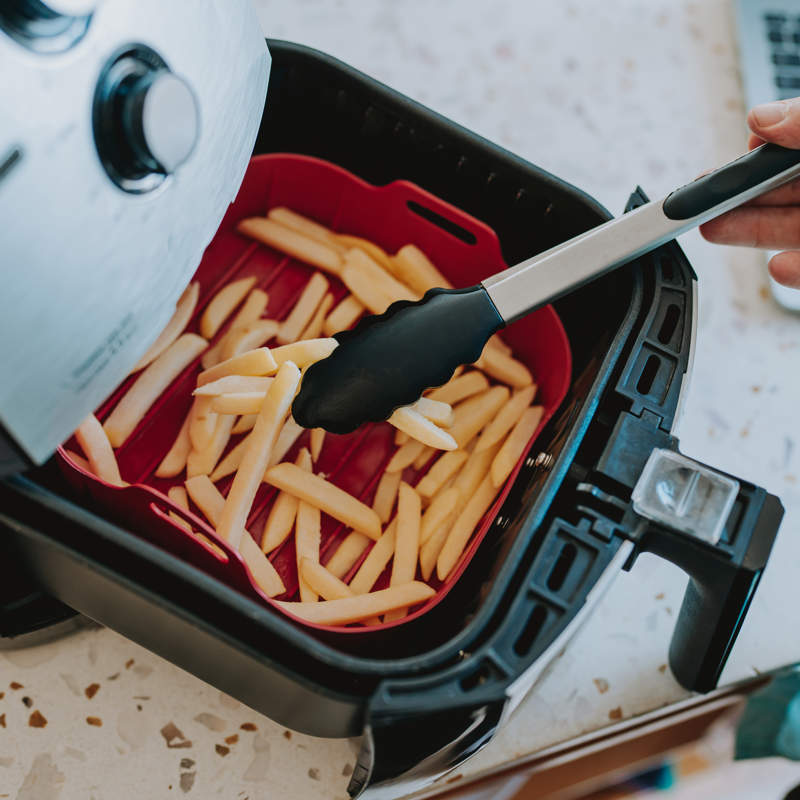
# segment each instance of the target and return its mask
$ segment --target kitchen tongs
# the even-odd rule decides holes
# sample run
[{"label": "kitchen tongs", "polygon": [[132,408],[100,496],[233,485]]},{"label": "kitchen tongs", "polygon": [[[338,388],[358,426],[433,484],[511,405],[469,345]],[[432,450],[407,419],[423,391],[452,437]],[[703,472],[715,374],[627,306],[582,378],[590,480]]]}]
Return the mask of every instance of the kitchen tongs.
[{"label": "kitchen tongs", "polygon": [[335,433],[348,433],[363,423],[387,419],[396,408],[414,402],[425,389],[445,383],[459,365],[477,361],[489,336],[513,321],[670,240],[676,236],[800,176],[800,152],[767,143],[660,199],[649,203],[492,276],[473,287],[455,290],[431,289],[417,302],[400,301],[391,305],[382,315],[364,317],[354,329],[337,334],[338,346],[329,357],[309,367],[293,405],[293,418],[306,428],[321,427]]}]

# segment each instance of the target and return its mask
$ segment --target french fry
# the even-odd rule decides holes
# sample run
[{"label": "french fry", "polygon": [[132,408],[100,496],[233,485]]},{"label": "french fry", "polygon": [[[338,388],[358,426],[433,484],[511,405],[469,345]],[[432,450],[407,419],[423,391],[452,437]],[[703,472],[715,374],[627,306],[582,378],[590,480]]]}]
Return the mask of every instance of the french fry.
[{"label": "french fry", "polygon": [[192,282],[186,288],[178,300],[173,315],[163,330],[134,367],[132,373],[145,367],[158,357],[166,348],[170,346],[185,329],[194,312],[199,296],[199,286],[198,282]]},{"label": "french fry", "polygon": [[344,234],[336,234],[337,240],[348,250],[354,248],[361,249],[371,258],[388,272],[393,273],[394,269],[392,261],[390,257],[381,247],[369,240],[356,236]]},{"label": "french fry", "polygon": [[377,580],[394,554],[396,529],[396,517],[389,524],[380,538],[373,546],[349,583],[351,589],[357,594],[363,594],[370,591]]},{"label": "french fry", "polygon": [[299,565],[299,579],[315,593],[324,600],[332,600],[355,596],[350,587],[316,561],[306,558],[301,558]]},{"label": "french fry", "polygon": [[229,328],[216,344],[204,353],[201,359],[201,363],[204,369],[208,369],[218,363],[221,359],[226,340],[236,331],[240,328],[259,319],[267,306],[269,298],[267,292],[257,288],[250,292],[231,323]]},{"label": "french fry", "polygon": [[310,451],[312,460],[315,464],[318,459],[321,452],[325,437],[326,431],[322,428],[313,428],[310,433]]},{"label": "french fry", "polygon": [[339,545],[336,550],[325,565],[327,570],[338,578],[342,579],[358,560],[372,541],[369,537],[356,531],[351,531]]},{"label": "french fry", "polygon": [[[225,553],[214,543],[200,532],[194,530],[190,523],[186,520],[177,512],[170,510],[167,514],[173,522],[182,529],[195,537],[204,541],[206,545],[217,551],[222,557]],[[182,486],[173,486],[168,492],[168,497],[177,505],[188,510],[188,501],[185,500],[186,494]]]},{"label": "french fry", "polygon": [[249,569],[254,581],[268,597],[274,597],[282,594],[286,591],[282,580],[272,564],[260,549],[258,545],[249,534],[243,534],[240,542],[239,553]]},{"label": "french fry", "polygon": [[249,291],[239,309],[229,322],[227,331],[220,340],[236,329],[255,321],[262,317],[267,308],[269,301],[269,296],[268,292],[260,288],[254,288]]},{"label": "french fry", "polygon": [[464,450],[454,450],[441,455],[419,482],[415,488],[423,498],[432,498],[447,480],[455,474],[467,459],[468,455]]},{"label": "french fry", "polygon": [[499,334],[496,333],[491,336],[487,342],[488,347],[498,350],[507,355],[512,355],[512,348],[501,339]]},{"label": "french fry", "polygon": [[437,451],[433,448],[425,445],[422,450],[412,464],[412,468],[416,470],[422,469],[424,467]]},{"label": "french fry", "polygon": [[[295,526],[295,545],[300,601],[307,602],[318,600],[318,596],[311,586],[306,583],[302,576],[300,568],[302,560],[310,560],[318,563],[321,538],[321,513],[318,507],[298,498]],[[309,452],[304,449],[301,456],[298,460],[297,468],[311,475],[311,462]]]},{"label": "french fry", "polygon": [[[186,491],[184,487],[176,485],[177,486],[170,487],[167,493],[169,500],[179,507],[185,510],[189,511],[189,505]],[[179,514],[173,511],[168,511],[170,518],[180,527],[190,533],[195,533],[189,523]]]},{"label": "french fry", "polygon": [[[254,581],[269,598],[285,593],[285,587],[279,575],[248,532],[242,529],[239,550],[240,555],[249,569]],[[227,501],[206,476],[202,475],[190,479],[185,483],[188,494],[212,525],[217,527],[217,535],[219,535],[218,527]],[[214,548],[219,549],[214,542],[209,542]]]},{"label": "french fry", "polygon": [[307,327],[328,290],[329,282],[320,272],[315,272],[307,283],[289,315],[283,322],[276,336],[278,344],[288,344],[299,339],[303,330]]},{"label": "french fry", "polygon": [[210,478],[212,482],[216,482],[236,471],[241,463],[247,444],[247,435],[233,447],[217,465],[210,474]]},{"label": "french fry", "polygon": [[73,462],[73,464],[89,472],[92,472],[91,466],[88,460],[74,451],[65,448],[64,452],[69,459]]},{"label": "french fry", "polygon": [[403,473],[399,470],[394,472],[385,471],[381,477],[378,484],[373,501],[373,507],[383,524],[388,523],[392,513]]},{"label": "french fry", "polygon": [[219,415],[212,438],[206,447],[201,451],[191,451],[187,459],[186,472],[188,478],[200,475],[209,475],[214,469],[228,443],[235,418],[228,415]]},{"label": "french fry", "polygon": [[[186,526],[189,531],[198,539],[202,541],[206,546],[216,553],[219,558],[223,560],[227,560],[227,555],[223,549],[219,545],[206,535],[199,531],[194,531],[187,523]],[[276,592],[277,594],[281,592]]]},{"label": "french fry", "polygon": [[475,446],[476,452],[486,449],[501,441],[518,420],[533,399],[536,389],[535,384],[515,391],[509,400],[498,413],[496,417],[484,428]]},{"label": "french fry", "polygon": [[348,526],[376,540],[381,536],[380,519],[374,510],[343,490],[318,475],[303,471],[294,464],[283,462],[272,467],[266,472],[265,480],[272,485],[284,491],[290,492],[306,503],[313,505]]},{"label": "french fry", "polygon": [[185,468],[187,458],[192,448],[191,441],[189,435],[189,429],[192,413],[190,409],[170,449],[160,463],[155,472],[155,476],[160,478],[175,477]]},{"label": "french fry", "polygon": [[226,499],[217,530],[219,535],[237,549],[241,541],[247,517],[269,461],[272,449],[284,420],[288,413],[300,380],[300,371],[292,362],[286,362],[280,367],[273,383],[268,391],[257,421],[249,437],[249,442]]},{"label": "french fry", "polygon": [[169,385],[207,346],[206,339],[190,333],[182,335],[142,371],[135,381],[105,421],[103,427],[113,448],[122,445],[145,415],[152,405]]},{"label": "french fry", "polygon": [[[421,502],[419,496],[412,487],[401,481],[398,494],[398,504],[397,523],[395,539],[395,550],[390,581],[390,586],[402,584],[413,581],[416,571],[419,551]],[[383,621],[390,621],[401,618],[407,614],[405,606],[388,612]]]},{"label": "french fry", "polygon": [[194,531],[191,525],[185,520],[178,513],[173,511],[169,511],[168,514],[175,524],[187,532],[200,538],[202,535]]},{"label": "french fry", "polygon": [[247,414],[239,417],[232,430],[233,435],[249,432],[253,428],[257,419],[258,414]]},{"label": "french fry", "polygon": [[424,444],[438,449],[453,450],[459,446],[453,435],[439,428],[411,407],[407,406],[396,409],[390,417],[388,422]]},{"label": "french fry", "polygon": [[388,463],[385,469],[385,473],[399,473],[413,462],[425,448],[424,443],[416,439],[409,439],[406,443],[401,446],[394,454]]},{"label": "french fry", "polygon": [[420,295],[384,269],[361,249],[352,249],[346,253],[344,260],[345,269],[356,269],[376,286],[382,294],[392,302],[399,300],[408,300],[413,301],[418,299]]},{"label": "french fry", "polygon": [[495,498],[497,490],[493,483],[491,475],[487,474],[482,481],[472,496],[468,498],[463,508],[453,524],[437,559],[437,577],[441,580],[445,580],[455,566],[474,530],[491,505]]},{"label": "french fry", "polygon": [[279,492],[270,511],[264,530],[261,546],[263,552],[268,553],[280,546],[288,537],[295,523],[299,500],[286,492]]},{"label": "french fry", "polygon": [[169,488],[167,494],[169,500],[179,507],[185,510],[189,511],[189,506],[187,492],[184,486],[176,485]]},{"label": "french fry", "polygon": [[[213,527],[217,524],[225,501],[221,494],[206,475],[199,475],[187,479],[184,484],[184,491]],[[186,508],[188,509],[188,502]]]},{"label": "french fry", "polygon": [[430,535],[420,549],[420,573],[424,581],[429,580],[436,566],[436,562],[444,544],[449,534],[450,529],[449,520],[441,525]]},{"label": "french fry", "polygon": [[430,391],[426,396],[430,399],[448,403],[452,406],[465,399],[489,388],[489,383],[486,377],[480,372],[474,370],[451,378],[446,384]]},{"label": "french fry", "polygon": [[430,421],[445,427],[450,427],[454,420],[454,415],[453,410],[450,404],[425,397],[421,397],[411,406],[417,411]]},{"label": "french fry", "polygon": [[311,603],[277,601],[276,604],[289,614],[310,623],[322,625],[342,625],[363,620],[401,608],[417,605],[433,596],[435,591],[422,582],[415,581],[410,583],[391,587],[364,595]]},{"label": "french fry", "polygon": [[278,332],[280,328],[280,323],[272,319],[257,319],[233,330],[224,338],[219,357],[223,361],[229,360],[236,356],[261,347],[273,338]]},{"label": "french fry", "polygon": [[274,221],[264,218],[254,217],[241,220],[236,227],[238,232],[263,243],[285,254],[337,276],[340,272],[342,260],[335,247],[320,242]]},{"label": "french fry", "polygon": [[456,509],[460,495],[456,488],[451,488],[438,495],[426,510],[422,517],[420,527],[420,546],[424,545],[435,531],[440,527],[446,524]]},{"label": "french fry", "polygon": [[81,424],[75,432],[75,437],[90,465],[91,471],[100,479],[110,484],[118,486],[126,485],[121,478],[118,465],[110,442],[106,433],[94,414],[90,414]]},{"label": "french fry", "polygon": [[272,451],[268,464],[270,467],[281,462],[286,454],[302,434],[305,429],[298,425],[290,415],[285,422],[279,434]]},{"label": "french fry", "polygon": [[473,450],[468,459],[454,480],[453,487],[459,491],[462,502],[466,502],[473,494],[483,479],[489,472],[493,460],[500,448],[500,443],[498,442],[488,448],[481,451]]},{"label": "french fry", "polygon": [[506,386],[495,386],[479,394],[471,397],[457,405],[455,409],[455,421],[448,431],[460,449],[465,448],[508,400],[510,393]]},{"label": "french fry", "polygon": [[[223,378],[234,376],[246,376],[259,377],[273,375],[277,370],[278,365],[268,348],[258,347],[227,359],[200,373],[197,379],[197,386],[202,387],[218,381]],[[274,322],[269,319],[262,322]]]},{"label": "french fry", "polygon": [[392,301],[371,278],[357,264],[345,261],[339,277],[359,303],[373,314],[382,314]]},{"label": "french fry", "polygon": [[352,294],[348,294],[344,298],[328,315],[323,324],[323,333],[329,337],[339,332],[350,328],[357,319],[363,314],[365,309],[363,304]]},{"label": "french fry", "polygon": [[452,284],[448,281],[419,248],[412,244],[408,244],[401,248],[392,258],[394,266],[393,272],[406,284],[421,295],[431,288],[452,288]]},{"label": "french fry", "polygon": [[274,378],[268,377],[259,377],[240,375],[230,375],[200,386],[193,391],[193,396],[217,396],[226,394],[249,393],[265,393]]},{"label": "french fry", "polygon": [[274,207],[267,212],[267,218],[288,228],[324,244],[341,253],[347,249],[345,245],[339,242],[337,234],[326,227],[304,216],[285,207]]},{"label": "french fry", "polygon": [[501,487],[523,453],[539,425],[543,412],[543,406],[534,406],[526,409],[502,445],[491,464],[491,477],[493,484],[496,489]]},{"label": "french fry", "polygon": [[242,392],[209,397],[212,411],[218,414],[227,415],[240,415],[255,414],[259,413],[268,392]]},{"label": "french fry", "polygon": [[251,276],[228,283],[213,297],[202,314],[200,321],[200,333],[207,339],[212,339],[227,318],[242,301],[255,284],[256,278]]},{"label": "french fry", "polygon": [[[263,552],[268,553],[280,546],[288,537],[291,532],[296,520],[299,500],[294,496],[282,491],[277,494],[270,511],[264,527],[261,546]],[[311,464],[308,449],[302,448],[294,462],[302,469],[310,472]]]},{"label": "french fry", "polygon": [[324,321],[333,303],[333,295],[330,293],[326,293],[310,321],[299,337],[302,340],[314,339],[322,337]]},{"label": "french fry", "polygon": [[330,355],[339,343],[333,338],[320,338],[318,339],[300,341],[273,348],[271,352],[278,365],[288,361],[292,362],[302,369]]},{"label": "french fry", "polygon": [[454,486],[455,481],[457,476],[453,476],[444,483],[437,493],[433,495],[430,499],[423,499],[423,507],[429,506],[438,496]]},{"label": "french fry", "polygon": [[204,450],[213,437],[218,417],[218,413],[212,409],[213,397],[198,397],[194,399],[191,415],[189,434],[193,450],[198,451]]},{"label": "french fry", "polygon": [[475,365],[500,382],[515,388],[520,388],[533,384],[533,378],[527,367],[521,362],[506,354],[496,347],[485,347],[483,353]]}]

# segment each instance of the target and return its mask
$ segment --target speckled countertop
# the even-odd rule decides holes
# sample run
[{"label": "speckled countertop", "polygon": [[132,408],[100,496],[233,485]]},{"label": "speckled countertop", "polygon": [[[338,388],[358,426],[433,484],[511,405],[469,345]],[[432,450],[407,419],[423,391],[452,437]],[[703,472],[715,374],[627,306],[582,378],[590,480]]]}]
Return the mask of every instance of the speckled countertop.
[{"label": "speckled countertop", "polygon": [[[618,213],[637,182],[653,197],[738,154],[744,145],[744,118],[729,0],[626,0],[546,2],[542,0],[292,0],[257,0],[265,33],[306,43],[337,56],[579,186]],[[344,798],[358,743],[344,740],[322,740],[292,733],[109,630],[91,629],[48,645],[0,653],[0,796],[26,800],[121,800],[177,796],[297,800]],[[800,541],[795,535],[800,517],[800,457],[795,446],[797,402],[800,397],[800,319],[779,310],[769,298],[761,256],[748,251],[712,247],[693,234],[681,240],[700,277],[699,328],[693,378],[679,432],[685,453],[764,485],[782,497],[788,511],[767,570],[722,680],[728,684],[800,659],[796,632],[800,627],[800,605],[788,600],[800,579]],[[487,748],[458,770],[466,778],[498,769],[541,748],[686,698],[665,667],[670,634],[686,580],[678,570],[645,555],[631,574],[623,574],[552,672]]]}]

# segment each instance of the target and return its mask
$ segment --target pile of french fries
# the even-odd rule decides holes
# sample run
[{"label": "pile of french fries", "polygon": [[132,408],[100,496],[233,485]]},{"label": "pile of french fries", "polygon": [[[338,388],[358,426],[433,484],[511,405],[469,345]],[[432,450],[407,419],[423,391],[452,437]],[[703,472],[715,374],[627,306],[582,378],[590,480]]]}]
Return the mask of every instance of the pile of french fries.
[{"label": "pile of french fries", "polygon": [[[402,619],[410,609],[435,595],[432,580],[445,581],[458,564],[476,528],[496,498],[539,425],[543,408],[533,404],[537,389],[531,374],[498,337],[491,338],[478,362],[391,416],[397,446],[379,478],[371,507],[314,471],[326,438],[323,429],[310,430],[308,442],[291,461],[284,459],[304,431],[291,417],[290,408],[307,366],[329,355],[338,344],[331,335],[354,325],[363,313],[381,313],[396,299],[416,300],[430,288],[451,285],[418,247],[408,244],[392,255],[364,238],[337,233],[286,208],[273,208],[266,216],[241,220],[238,232],[315,268],[289,314],[280,320],[263,317],[270,299],[254,277],[235,279],[216,292],[200,314],[196,333],[185,332],[195,313],[200,295],[196,282],[185,290],[168,325],[136,366],[137,377],[102,424],[90,415],[74,434],[83,454],[67,453],[75,462],[110,484],[125,486],[113,451],[124,444],[160,396],[183,371],[200,358],[192,405],[174,441],[165,443],[166,453],[154,473],[157,478],[176,479],[167,496],[175,507],[200,513],[222,541],[238,551],[256,583],[268,598],[286,595],[286,586],[268,558],[293,535],[299,587],[296,599],[277,601],[285,611],[307,622],[324,625],[371,624]],[[350,530],[324,565],[320,562],[321,514],[331,516]],[[277,490],[262,531],[250,531],[246,526],[258,490],[265,482]],[[220,547],[173,509],[173,520],[214,550]],[[336,303],[331,281],[343,283],[348,292]],[[373,590],[379,578],[392,565],[388,588]],[[232,483],[224,496],[216,484],[232,475]],[[403,474],[422,475],[413,487]]]}]

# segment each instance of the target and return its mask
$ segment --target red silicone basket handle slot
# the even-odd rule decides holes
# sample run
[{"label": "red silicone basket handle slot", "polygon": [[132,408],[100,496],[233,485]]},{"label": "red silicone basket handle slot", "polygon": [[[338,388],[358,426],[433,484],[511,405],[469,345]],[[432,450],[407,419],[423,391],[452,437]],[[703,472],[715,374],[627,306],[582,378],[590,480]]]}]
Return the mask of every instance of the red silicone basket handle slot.
[{"label": "red silicone basket handle slot", "polygon": [[[184,552],[183,557],[210,574],[233,586],[245,594],[256,594],[263,601],[273,605],[273,600],[262,591],[239,552],[234,549],[226,542],[219,538],[208,523],[191,512],[176,506],[167,497],[165,502],[150,501],[150,511],[174,528],[176,534],[190,543],[190,557]],[[176,513],[190,526],[209,540],[208,543],[196,535],[185,530],[175,519],[170,516],[170,512]],[[168,508],[162,507],[161,503],[165,504]]]},{"label": "red silicone basket handle slot", "polygon": [[400,180],[380,189],[395,207],[395,213],[406,214],[410,212],[420,219],[423,227],[430,227],[431,233],[441,238],[443,232],[449,240],[447,243],[450,248],[462,248],[474,249],[482,254],[488,264],[503,263],[497,236],[489,226],[442,199],[409,182]]},{"label": "red silicone basket handle slot", "polygon": [[[161,521],[162,525],[170,527],[175,537],[174,544],[180,551],[179,555],[185,560],[216,578],[246,594],[256,593],[263,600],[271,602],[255,583],[240,555],[225,542],[219,538],[206,522],[194,514],[178,507],[167,498],[157,501],[151,500],[149,504],[150,512]],[[213,547],[196,535],[185,530],[175,519],[170,516],[170,512],[176,513],[196,531],[213,543]]]},{"label": "red silicone basket handle slot", "polygon": [[191,512],[170,501],[168,497],[163,507],[159,502],[151,501],[149,505],[150,510],[185,533],[187,532],[172,515],[178,516],[194,531],[201,533],[215,543],[216,550],[200,538],[193,536],[198,545],[206,551],[215,559],[224,564],[229,562],[230,558],[223,543],[216,539],[213,532],[203,520]]},{"label": "red silicone basket handle slot", "polygon": [[[76,472],[80,474],[93,497],[107,507],[114,507],[125,521],[130,524],[146,539],[160,546],[165,546],[176,556],[246,594],[255,595],[267,602],[273,602],[259,588],[239,553],[218,537],[206,520],[174,503],[162,491],[143,484],[116,486],[103,481],[73,461],[63,448],[58,448],[58,457],[67,477],[77,488],[81,485],[75,482]],[[208,539],[211,544],[184,528],[172,514]]]}]

